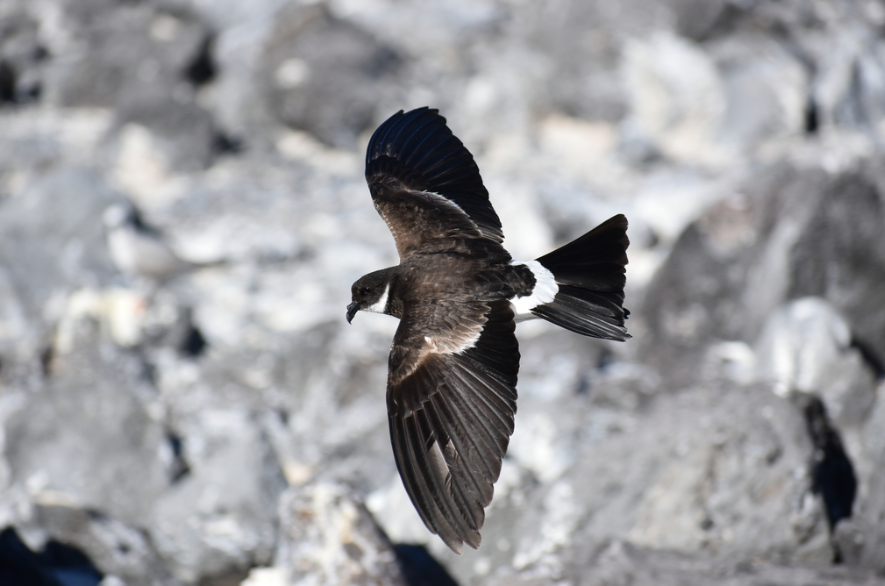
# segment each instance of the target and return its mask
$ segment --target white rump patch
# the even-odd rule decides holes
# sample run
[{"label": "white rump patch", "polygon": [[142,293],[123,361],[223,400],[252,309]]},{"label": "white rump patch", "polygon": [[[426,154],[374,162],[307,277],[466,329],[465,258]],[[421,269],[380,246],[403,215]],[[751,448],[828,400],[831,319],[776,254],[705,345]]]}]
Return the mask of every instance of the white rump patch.
[{"label": "white rump patch", "polygon": [[510,301],[517,321],[536,317],[530,312],[535,307],[552,302],[559,289],[553,273],[536,260],[524,262],[511,261],[511,265],[525,265],[531,270],[535,278],[536,284],[531,294],[523,297],[512,297]]},{"label": "white rump patch", "polygon": [[387,304],[390,286],[390,284],[388,283],[382,295],[378,301],[362,310],[372,312],[379,313],[384,313]]}]

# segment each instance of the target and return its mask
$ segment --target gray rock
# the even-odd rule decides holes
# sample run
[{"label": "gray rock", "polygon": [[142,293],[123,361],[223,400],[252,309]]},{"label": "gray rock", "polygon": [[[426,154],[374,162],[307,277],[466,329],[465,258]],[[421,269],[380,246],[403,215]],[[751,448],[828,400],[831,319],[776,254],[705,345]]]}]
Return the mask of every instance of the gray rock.
[{"label": "gray rock", "polygon": [[[688,551],[731,552],[780,552],[795,557],[816,556],[814,538],[821,530],[797,534],[794,519],[810,513],[802,510],[802,500],[809,482],[803,473],[810,451],[800,417],[792,411],[791,406],[767,394],[767,390],[759,387],[739,388],[719,387],[712,396],[710,388],[681,394],[672,401],[661,401],[635,429],[612,439],[609,445],[589,447],[575,468],[562,481],[572,488],[575,502],[580,503],[582,495],[592,496],[575,529],[582,535],[619,535],[650,547]],[[657,445],[667,457],[652,455],[651,445]],[[811,551],[802,554],[803,545],[811,545]],[[694,421],[689,413],[705,414]],[[626,471],[622,464],[628,457],[631,461]]]},{"label": "gray rock", "polygon": [[184,583],[236,581],[245,577],[250,567],[267,564],[271,559],[276,541],[277,523],[275,508],[277,497],[284,487],[284,481],[269,446],[258,429],[243,411],[234,409],[224,411],[216,409],[203,411],[200,421],[192,422],[193,427],[181,429],[189,471],[158,499],[149,521],[148,530],[153,544],[172,574]]},{"label": "gray rock", "polygon": [[0,325],[0,354],[5,355],[12,354],[23,341],[34,337],[33,326],[27,316],[22,302],[18,297],[15,286],[9,273],[6,269],[0,266]]},{"label": "gray rock", "polygon": [[633,39],[625,43],[622,65],[625,90],[630,107],[628,120],[639,135],[664,155],[677,161],[696,161],[708,164],[718,164],[724,157],[721,140],[717,140],[727,107],[728,99],[724,81],[712,57],[699,46],[668,32],[659,31],[647,36]]},{"label": "gray rock", "polygon": [[159,138],[168,164],[176,169],[200,169],[212,159],[216,131],[210,115],[196,103],[196,88],[211,80],[213,72],[211,62],[211,32],[204,24],[185,11],[164,9],[160,3],[122,4],[106,0],[89,0],[85,2],[60,2],[59,24],[63,32],[49,39],[51,54],[59,56],[46,67],[46,99],[54,104],[70,107],[101,107],[113,109],[119,124],[136,123],[150,128]]},{"label": "gray rock", "polygon": [[727,17],[729,12],[735,10],[735,5],[727,0],[715,0],[711,1],[701,0],[670,0],[669,4],[674,13],[676,30],[679,34],[695,41],[703,41],[718,32],[717,28]]},{"label": "gray rock", "polygon": [[[61,13],[59,22],[65,34],[52,39],[52,53],[66,57],[58,62],[49,92],[53,102],[68,106],[91,106],[116,107],[135,97],[164,97],[188,82],[187,71],[202,49],[208,32],[203,23],[180,11],[163,10],[157,3],[121,4],[105,0],[88,0],[84,2],[60,2]],[[70,55],[70,49],[77,46],[79,50]]]},{"label": "gray rock", "polygon": [[885,573],[885,503],[882,487],[885,482],[883,463],[885,456],[885,437],[883,433],[885,418],[885,404],[881,399],[882,384],[879,384],[879,399],[869,415],[863,434],[863,451],[856,460],[860,478],[860,488],[853,518],[837,525],[834,538],[848,566],[871,568],[880,574]]},{"label": "gray rock", "polygon": [[101,286],[110,283],[114,270],[105,244],[101,220],[101,212],[114,198],[114,194],[94,171],[79,167],[62,167],[33,180],[13,199],[4,203],[0,221],[0,263],[9,279],[15,284],[17,303],[35,331],[29,332],[22,342],[28,343],[33,351],[41,340],[34,338],[46,334],[45,318],[58,319],[48,305],[53,296],[63,295],[80,288]]},{"label": "gray rock", "polygon": [[[532,474],[512,485],[514,469],[503,471],[483,534],[483,548],[471,555],[442,557],[460,580],[469,581],[510,568],[549,580],[563,579],[570,548],[615,539],[643,548],[734,559],[754,555],[773,560],[788,560],[796,564],[828,564],[832,555],[821,505],[812,494],[809,466],[812,450],[802,415],[789,402],[774,396],[765,386],[738,386],[721,380],[674,395],[659,395],[614,425],[604,434],[584,434],[572,463],[558,477],[537,482],[544,477]],[[587,427],[605,416],[600,406],[585,411],[584,420]],[[556,417],[556,433],[568,435],[570,424],[567,417]],[[566,401],[564,412],[578,410]],[[524,421],[517,413],[517,434]]]},{"label": "gray rock", "polygon": [[[12,108],[0,111],[0,120],[4,130],[0,142],[0,202],[10,202],[11,198],[27,192],[31,186],[50,175],[78,170],[82,172],[87,170],[98,179],[100,165],[95,166],[96,156],[100,144],[112,123],[112,115],[105,110],[95,109],[61,111],[50,107],[35,108]],[[97,189],[100,193],[106,189]]]},{"label": "gray rock", "polygon": [[201,169],[209,165],[217,154],[225,149],[220,147],[218,141],[223,139],[210,114],[191,99],[178,100],[173,96],[159,97],[139,95],[134,95],[116,108],[118,125],[125,131],[129,124],[140,125],[150,129],[153,145],[161,155],[165,165],[169,168],[193,171]]},{"label": "gray rock", "polygon": [[143,393],[147,393],[144,365],[138,358],[120,351],[101,338],[97,324],[87,317],[74,316],[70,324],[63,326],[59,341],[50,368],[50,376],[45,388],[27,396],[22,407],[7,418],[5,425],[5,455],[11,474],[11,481],[25,486],[33,493],[57,493],[78,507],[99,510],[130,525],[142,526],[159,496],[166,490],[168,483],[164,457],[168,448],[163,427],[148,414]]},{"label": "gray rock", "polygon": [[105,576],[113,576],[124,584],[135,586],[179,586],[183,584],[172,577],[162,563],[151,543],[148,535],[142,530],[93,510],[86,510],[58,503],[52,504],[43,503],[36,506],[34,522],[40,526],[49,539],[71,545],[82,551]]},{"label": "gray rock", "polygon": [[874,374],[856,349],[851,346],[852,334],[845,320],[823,299],[812,297],[805,297],[791,302],[774,312],[766,323],[756,347],[758,377],[775,385],[775,391],[783,397],[793,391],[819,394],[824,401],[828,412],[838,423],[839,427],[863,425],[876,401]]},{"label": "gray rock", "polygon": [[298,584],[357,586],[376,584],[398,586],[407,584],[391,544],[366,509],[357,493],[341,483],[318,483],[290,489],[280,497],[281,536],[274,565],[284,568],[288,583]]},{"label": "gray rock", "polygon": [[845,317],[853,334],[866,342],[877,356],[885,355],[885,343],[880,341],[885,309],[869,300],[885,296],[881,275],[885,275],[885,236],[873,226],[882,225],[883,208],[877,187],[861,170],[830,176],[816,169],[781,165],[746,181],[742,189],[746,196],[721,201],[684,232],[652,282],[639,313],[646,320],[650,330],[641,342],[642,353],[657,366],[667,364],[666,373],[679,385],[704,373],[695,366],[703,361],[701,348],[716,340],[756,341],[769,314],[784,301],[812,295],[824,298]]},{"label": "gray rock", "polygon": [[524,39],[525,48],[533,51],[539,69],[531,72],[540,78],[541,86],[532,86],[537,89],[545,88],[546,95],[534,94],[532,87],[527,88],[534,108],[540,111],[555,111],[586,119],[613,121],[620,120],[628,111],[628,101],[620,71],[623,45],[627,39],[645,35],[657,24],[663,24],[667,18],[666,9],[645,10],[638,3],[626,2],[613,11],[606,4],[572,1],[561,3],[555,10],[548,6],[534,6],[514,9],[507,15],[510,22],[508,34]]},{"label": "gray rock", "polygon": [[[600,542],[596,541],[582,544],[562,552],[563,568],[552,580],[584,586],[601,586],[629,584],[636,586],[688,586],[699,585],[754,586],[760,584],[776,586],[802,586],[814,583],[823,583],[841,586],[879,584],[879,578],[867,572],[838,568],[803,567],[758,559],[736,560],[732,558],[713,559],[641,547],[627,542],[613,540]],[[551,577],[539,573],[538,568],[531,568],[518,573],[506,572],[482,583],[487,586],[540,586],[551,583]]]},{"label": "gray rock", "polygon": [[307,130],[328,144],[350,148],[359,134],[367,130],[377,115],[376,104],[387,96],[403,63],[403,57],[395,49],[380,42],[370,33],[352,23],[333,16],[323,3],[305,7],[292,5],[284,9],[276,16],[275,30],[268,40],[259,67],[260,82],[266,89],[267,105],[279,120],[292,127]]},{"label": "gray rock", "polygon": [[27,104],[40,100],[42,89],[43,66],[48,54],[39,37],[38,23],[20,6],[16,7],[13,2],[9,9],[0,13],[0,107]]},{"label": "gray rock", "polygon": [[885,198],[875,183],[864,173],[851,171],[833,178],[825,185],[813,215],[799,235],[790,253],[789,285],[786,293],[790,299],[808,295],[816,295],[830,300],[846,318],[855,337],[867,343],[879,357],[885,356],[885,307],[873,300],[885,298],[885,235],[881,230],[885,217]]},{"label": "gray rock", "polygon": [[750,33],[730,35],[722,39],[708,42],[705,47],[715,61],[721,80],[725,106],[717,123],[720,136],[717,142],[742,150],[751,146],[799,135],[805,130],[807,109],[810,90],[810,77],[804,63],[795,54],[767,35]]},{"label": "gray rock", "polygon": [[884,50],[879,29],[884,21],[881,7],[872,3],[863,5],[857,10],[840,10],[838,3],[764,2],[754,3],[734,3],[723,13],[710,37],[724,36],[730,34],[760,33],[768,37],[781,36],[785,41],[785,47],[802,62],[812,80],[807,107],[817,121],[815,125],[806,124],[806,130],[814,134],[818,129],[835,126],[850,127],[867,133],[871,126],[871,121],[881,119],[883,94],[881,65],[872,63]]}]

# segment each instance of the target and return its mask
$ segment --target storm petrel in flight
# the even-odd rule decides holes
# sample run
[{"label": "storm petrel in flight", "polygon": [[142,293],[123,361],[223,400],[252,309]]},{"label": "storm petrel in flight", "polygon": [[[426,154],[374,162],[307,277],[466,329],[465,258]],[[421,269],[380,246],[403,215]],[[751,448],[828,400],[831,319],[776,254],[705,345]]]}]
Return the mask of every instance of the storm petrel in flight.
[{"label": "storm petrel in flight", "polygon": [[584,336],[621,341],[629,338],[624,323],[629,311],[623,309],[628,221],[618,214],[574,241],[533,261],[515,262],[502,245],[503,231],[472,155],[453,134],[438,111],[427,107],[393,115],[376,130],[367,145],[366,176],[374,205],[394,237],[401,264],[367,274],[354,283],[346,317],[349,323],[359,310],[388,314],[401,319],[390,350],[387,395],[390,434],[397,467],[409,496],[426,526],[458,554],[464,542],[476,549],[480,544],[480,532],[514,425],[519,354],[514,322],[536,316]]}]

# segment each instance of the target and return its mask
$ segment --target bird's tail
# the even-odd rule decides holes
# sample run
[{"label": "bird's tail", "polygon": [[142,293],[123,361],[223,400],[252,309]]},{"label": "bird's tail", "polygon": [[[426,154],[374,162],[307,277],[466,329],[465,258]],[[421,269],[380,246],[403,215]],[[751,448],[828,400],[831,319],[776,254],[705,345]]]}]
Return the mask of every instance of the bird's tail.
[{"label": "bird's tail", "polygon": [[576,333],[597,338],[623,341],[631,337],[627,332],[625,324],[629,311],[623,308],[625,278],[625,266],[628,262],[626,251],[629,241],[626,232],[628,222],[625,216],[618,214],[577,239],[537,259],[542,266],[552,273],[558,289],[552,302],[536,306],[530,310],[535,315]]}]

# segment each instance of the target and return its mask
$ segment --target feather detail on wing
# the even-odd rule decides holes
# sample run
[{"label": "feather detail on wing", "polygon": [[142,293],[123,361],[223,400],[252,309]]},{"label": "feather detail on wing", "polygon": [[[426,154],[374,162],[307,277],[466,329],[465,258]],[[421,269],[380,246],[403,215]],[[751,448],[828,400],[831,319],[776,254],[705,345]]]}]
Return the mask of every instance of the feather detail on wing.
[{"label": "feather detail on wing", "polygon": [[370,139],[366,157],[366,177],[376,207],[394,235],[401,258],[414,248],[429,240],[457,236],[486,239],[499,244],[504,240],[500,220],[492,207],[477,166],[471,154],[446,125],[445,119],[435,110],[420,108],[407,113],[399,112],[382,124]]},{"label": "feather detail on wing", "polygon": [[485,507],[492,501],[493,485],[500,473],[502,460],[513,432],[519,355],[512,312],[507,301],[486,304],[476,303],[464,304],[463,311],[478,328],[479,335],[465,338],[461,348],[436,344],[433,336],[413,336],[407,312],[394,340],[388,386],[388,404],[390,432],[397,466],[409,496],[428,528],[439,535],[448,546],[460,554],[464,542],[475,548],[479,546]]}]

